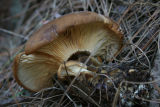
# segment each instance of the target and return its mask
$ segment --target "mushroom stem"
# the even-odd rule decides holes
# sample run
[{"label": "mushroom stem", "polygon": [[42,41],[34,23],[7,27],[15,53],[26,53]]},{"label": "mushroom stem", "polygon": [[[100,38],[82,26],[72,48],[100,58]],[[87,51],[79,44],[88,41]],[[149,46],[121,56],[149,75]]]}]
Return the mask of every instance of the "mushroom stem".
[{"label": "mushroom stem", "polygon": [[61,64],[58,70],[58,74],[57,72],[59,78],[62,79],[63,79],[67,76],[72,76],[83,75],[92,77],[96,74],[95,73],[89,70],[88,70],[86,65],[80,62],[74,61],[68,61],[64,64]]}]

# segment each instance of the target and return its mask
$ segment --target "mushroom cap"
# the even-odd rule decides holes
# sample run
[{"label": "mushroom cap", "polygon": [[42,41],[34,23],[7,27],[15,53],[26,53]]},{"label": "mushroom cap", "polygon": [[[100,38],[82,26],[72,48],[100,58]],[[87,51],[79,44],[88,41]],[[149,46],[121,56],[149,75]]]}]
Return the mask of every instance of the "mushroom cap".
[{"label": "mushroom cap", "polygon": [[54,73],[56,73],[59,66],[58,64],[48,56],[48,57],[38,53],[34,53],[34,54],[27,55],[23,52],[19,54],[15,57],[13,64],[13,74],[17,83],[26,89],[31,91],[36,92],[44,88],[51,87],[53,84],[52,77]]},{"label": "mushroom cap", "polygon": [[120,30],[118,25],[113,21],[109,18],[99,14],[92,12],[77,12],[79,13],[74,13],[68,14],[54,20],[53,20],[46,24],[42,26],[39,30],[34,33],[32,37],[28,40],[25,46],[25,52],[26,54],[30,54],[32,53],[43,46],[48,44],[54,40],[59,34],[64,32],[67,29],[71,27],[74,27],[80,25],[91,23],[96,23],[98,22],[103,24],[106,25],[107,29],[113,31],[117,37],[117,38],[122,40],[123,36],[122,32]]},{"label": "mushroom cap", "polygon": [[78,52],[84,51],[88,52],[93,56],[101,56],[107,60],[111,58],[121,49],[122,45],[123,35],[119,28],[117,24],[107,17],[91,12],[80,12],[78,13],[74,13],[66,15],[52,21],[47,24],[43,25],[39,30],[35,32],[32,36],[27,42],[25,46],[25,51],[17,55],[14,61],[13,66],[13,70],[16,81],[22,86],[27,89],[36,92],[41,90],[41,89],[53,86],[52,80],[52,76],[57,73],[59,68],[63,63],[64,61],[68,61],[72,55]]}]

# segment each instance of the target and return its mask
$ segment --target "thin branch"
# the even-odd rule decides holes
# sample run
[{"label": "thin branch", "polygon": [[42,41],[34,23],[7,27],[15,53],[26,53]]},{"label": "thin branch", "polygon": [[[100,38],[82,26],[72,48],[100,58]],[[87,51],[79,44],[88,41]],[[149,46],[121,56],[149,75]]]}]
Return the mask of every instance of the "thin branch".
[{"label": "thin branch", "polygon": [[23,40],[28,40],[28,38],[24,37],[24,36],[11,31],[1,28],[0,27],[0,31],[1,31],[8,34],[21,38],[25,39]]}]

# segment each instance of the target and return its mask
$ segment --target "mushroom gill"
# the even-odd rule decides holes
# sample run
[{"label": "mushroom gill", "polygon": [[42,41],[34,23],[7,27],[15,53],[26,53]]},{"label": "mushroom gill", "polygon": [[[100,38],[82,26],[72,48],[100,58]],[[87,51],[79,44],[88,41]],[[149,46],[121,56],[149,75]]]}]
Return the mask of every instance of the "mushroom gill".
[{"label": "mushroom gill", "polygon": [[59,64],[53,59],[48,56],[42,55],[38,53],[35,53],[30,55],[26,55],[23,53],[19,53],[21,54],[17,55],[14,61],[13,71],[14,69],[14,75],[18,83],[25,88],[32,91],[39,91],[39,89],[40,89],[52,86],[53,84],[51,79],[48,78],[52,78],[53,74],[55,74],[56,73],[59,66]]},{"label": "mushroom gill", "polygon": [[76,26],[71,27],[64,32],[60,34],[59,35],[56,39],[47,45],[42,47],[36,51],[39,51],[37,52],[45,53],[52,56],[58,60],[61,63],[68,60],[71,56],[77,52],[88,52],[93,56],[101,56],[106,57],[106,61],[107,60],[113,57],[114,54],[118,51],[121,46],[121,40],[116,37],[115,38],[114,32],[110,30],[102,23],[91,23],[87,24]]}]

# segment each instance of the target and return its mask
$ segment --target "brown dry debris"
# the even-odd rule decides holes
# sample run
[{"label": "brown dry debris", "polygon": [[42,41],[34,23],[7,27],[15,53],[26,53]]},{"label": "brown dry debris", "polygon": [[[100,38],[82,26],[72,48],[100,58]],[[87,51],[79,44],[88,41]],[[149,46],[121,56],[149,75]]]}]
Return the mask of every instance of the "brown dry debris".
[{"label": "brown dry debris", "polygon": [[[67,107],[82,106],[86,106],[90,107],[95,106],[102,107],[109,106],[117,107],[115,106],[130,107],[136,106],[155,107],[160,105],[160,66],[160,15],[160,4],[159,0],[26,0],[7,0],[9,1],[3,0],[0,4],[1,8],[0,9],[1,16],[0,17],[0,106],[4,107],[5,106],[28,106],[26,107],[35,106],[63,106]],[[87,56],[83,56],[83,52],[78,59],[81,63],[85,63],[87,65],[86,69],[94,71],[94,76],[90,79],[86,79],[92,77],[89,75],[66,76],[65,80],[60,80],[56,74],[52,78],[53,86],[42,90],[38,92],[31,92],[23,88],[17,84],[13,76],[12,67],[13,61],[16,55],[24,50],[24,45],[34,32],[42,26],[50,21],[67,14],[82,11],[89,11],[98,13],[110,18],[119,24],[119,26],[124,35],[123,46],[119,52],[110,60],[105,60],[100,57],[96,59],[102,63],[100,66],[93,66],[94,58]],[[66,63],[64,61],[63,66],[64,72]],[[69,59],[73,59],[77,54]]]}]

